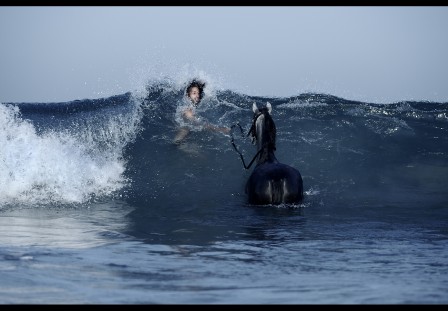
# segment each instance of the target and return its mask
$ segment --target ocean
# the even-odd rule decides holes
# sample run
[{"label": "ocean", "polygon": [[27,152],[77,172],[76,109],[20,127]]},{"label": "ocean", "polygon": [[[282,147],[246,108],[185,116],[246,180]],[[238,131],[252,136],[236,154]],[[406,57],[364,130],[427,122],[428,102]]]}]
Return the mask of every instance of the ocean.
[{"label": "ocean", "polygon": [[126,93],[104,98],[60,102],[0,103],[0,304],[447,304],[448,297],[448,103],[409,101],[382,104],[354,101],[326,94],[306,93],[288,97],[270,97],[246,95],[227,89],[209,89],[197,110],[199,117],[216,125],[229,127],[239,122],[246,134],[251,124],[253,102],[260,106],[270,102],[273,108],[272,115],[277,128],[277,160],[300,170],[304,186],[304,200],[300,204],[251,206],[243,189],[252,169],[246,170],[231,143],[232,136],[248,164],[257,150],[248,137],[235,131],[230,134],[194,129],[180,145],[172,142],[180,126],[175,112],[184,100],[184,85],[167,80],[149,82],[143,91]]}]

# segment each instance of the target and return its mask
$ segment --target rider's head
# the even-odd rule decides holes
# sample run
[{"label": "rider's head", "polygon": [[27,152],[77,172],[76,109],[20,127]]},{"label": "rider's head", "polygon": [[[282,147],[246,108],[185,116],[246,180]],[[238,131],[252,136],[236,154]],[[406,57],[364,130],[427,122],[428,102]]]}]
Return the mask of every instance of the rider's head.
[{"label": "rider's head", "polygon": [[190,99],[193,103],[197,105],[202,99],[204,94],[203,90],[205,86],[205,82],[202,82],[196,79],[194,79],[189,85],[186,90],[186,94]]}]

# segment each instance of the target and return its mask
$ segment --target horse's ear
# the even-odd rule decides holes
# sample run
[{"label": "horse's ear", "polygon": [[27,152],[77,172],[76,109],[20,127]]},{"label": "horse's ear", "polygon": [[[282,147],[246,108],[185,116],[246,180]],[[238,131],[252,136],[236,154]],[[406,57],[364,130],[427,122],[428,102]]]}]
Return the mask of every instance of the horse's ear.
[{"label": "horse's ear", "polygon": [[268,109],[269,114],[271,114],[272,108],[272,106],[271,105],[268,101],[266,106]]},{"label": "horse's ear", "polygon": [[254,101],[252,108],[252,109],[254,113],[258,113],[259,111],[257,106],[255,102]]}]

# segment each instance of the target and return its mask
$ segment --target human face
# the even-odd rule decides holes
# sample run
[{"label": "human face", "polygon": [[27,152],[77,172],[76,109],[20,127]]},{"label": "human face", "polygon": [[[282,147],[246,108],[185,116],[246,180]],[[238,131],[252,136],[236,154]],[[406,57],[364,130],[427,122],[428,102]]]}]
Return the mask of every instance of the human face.
[{"label": "human face", "polygon": [[191,99],[194,104],[197,104],[199,102],[200,98],[200,92],[198,87],[192,87],[188,95],[190,99]]}]

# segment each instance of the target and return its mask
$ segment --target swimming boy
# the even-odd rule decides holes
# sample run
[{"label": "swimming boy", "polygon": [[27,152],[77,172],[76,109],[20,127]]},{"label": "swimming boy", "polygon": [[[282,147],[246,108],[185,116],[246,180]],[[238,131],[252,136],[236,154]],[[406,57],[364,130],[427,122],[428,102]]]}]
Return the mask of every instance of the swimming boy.
[{"label": "swimming boy", "polygon": [[[196,108],[200,103],[204,95],[204,91],[205,83],[199,81],[195,79],[189,84],[186,90],[186,95],[190,102],[188,106],[182,108],[181,115],[183,121],[192,125],[198,126],[202,126],[203,128],[215,131],[219,131],[225,133],[229,133],[230,129],[226,127],[218,127],[211,124],[207,122],[202,122],[195,116],[195,112]],[[182,126],[179,130],[174,139],[174,142],[178,144],[187,136],[190,130],[187,126]]]}]

